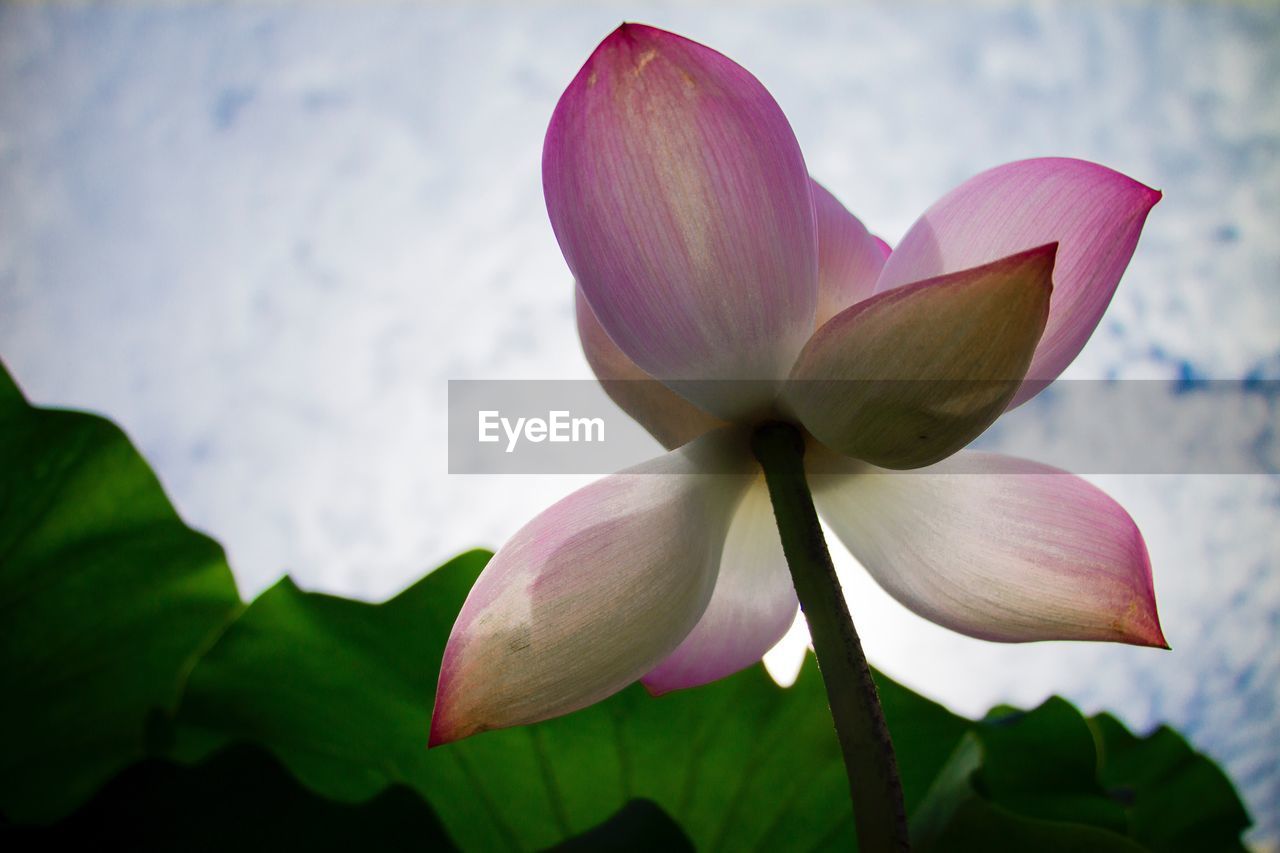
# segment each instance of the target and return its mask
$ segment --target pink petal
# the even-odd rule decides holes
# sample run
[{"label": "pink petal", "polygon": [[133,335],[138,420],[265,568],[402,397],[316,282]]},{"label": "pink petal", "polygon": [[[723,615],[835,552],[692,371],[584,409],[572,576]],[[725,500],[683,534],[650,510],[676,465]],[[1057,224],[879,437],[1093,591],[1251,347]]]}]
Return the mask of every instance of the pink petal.
[{"label": "pink petal", "polygon": [[1157,616],[1149,559],[1143,538],[1130,516],[1103,492],[1082,479],[1038,463],[992,454],[965,452],[935,467],[902,475],[866,466],[858,473],[811,475],[817,505],[824,520],[884,589],[918,615],[963,634],[993,641],[1100,640],[1166,647]]},{"label": "pink petal", "polygon": [[436,746],[486,730],[534,722],[564,714],[599,701],[639,678],[672,652],[696,624],[711,597],[727,528],[749,477],[698,472],[721,469],[729,452],[743,453],[744,447],[729,444],[724,433],[714,433],[657,459],[589,485],[549,508],[520,530],[492,559],[470,592],[454,626],[444,653],[429,743]]},{"label": "pink petal", "polygon": [[642,679],[647,689],[656,695],[678,689],[697,686],[723,678],[759,661],[791,627],[799,607],[777,531],[768,490],[761,475],[754,482],[738,508],[729,530],[714,591],[703,617],[675,651]]},{"label": "pink petal", "polygon": [[776,102],[753,76],[721,54],[668,32],[626,23],[602,42],[564,93],[551,119],[543,154],[544,191],[552,225],[569,266],[608,335],[641,369],[661,380],[766,379],[765,385],[710,382],[695,385],[687,396],[712,413],[730,420],[768,405],[773,383],[782,379],[810,333],[816,304],[817,248],[810,182],[795,136]]},{"label": "pink petal", "polygon": [[1102,316],[1133,253],[1147,215],[1162,194],[1115,171],[1093,163],[1065,158],[1042,158],[1011,163],[979,174],[942,198],[915,223],[888,260],[876,288],[878,293],[926,278],[982,264],[1010,254],[1052,242],[1059,244],[1050,317],[1024,384],[1010,405],[1019,405],[1059,375],[1084,346]]},{"label": "pink petal", "polygon": [[1018,389],[1041,334],[1049,308],[1055,248],[1051,245],[875,296],[850,307],[818,329],[798,360],[784,396],[785,402],[814,437],[839,453],[891,468],[912,468],[931,464],[963,447],[995,420]]},{"label": "pink petal", "polygon": [[588,362],[609,397],[668,449],[680,446],[710,430],[725,426],[723,422],[704,412],[636,366],[613,342],[600,325],[581,290],[576,287],[575,299],[579,336]]},{"label": "pink petal", "polygon": [[814,180],[812,184],[818,234],[818,303],[816,325],[820,326],[847,307],[872,295],[878,277],[887,257],[886,245],[871,234],[836,198]]}]

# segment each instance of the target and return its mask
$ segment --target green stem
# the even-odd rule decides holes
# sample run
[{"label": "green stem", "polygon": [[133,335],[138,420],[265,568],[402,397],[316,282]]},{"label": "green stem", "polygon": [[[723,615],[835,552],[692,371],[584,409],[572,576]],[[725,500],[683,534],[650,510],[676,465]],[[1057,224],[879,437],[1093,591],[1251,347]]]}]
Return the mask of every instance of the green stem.
[{"label": "green stem", "polygon": [[878,694],[834,570],[805,476],[803,463],[804,441],[798,429],[788,424],[774,422],[760,427],[752,436],[752,449],[763,468],[783,547],[799,600],[808,623],[847,771],[860,850],[864,853],[910,850],[900,779],[890,736],[884,720]]}]

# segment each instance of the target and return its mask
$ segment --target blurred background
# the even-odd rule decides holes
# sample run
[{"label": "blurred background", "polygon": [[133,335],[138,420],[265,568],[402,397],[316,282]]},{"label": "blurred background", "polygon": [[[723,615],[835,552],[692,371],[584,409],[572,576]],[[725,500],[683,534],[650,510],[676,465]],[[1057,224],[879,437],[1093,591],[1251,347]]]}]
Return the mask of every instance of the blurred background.
[{"label": "blurred background", "polygon": [[[636,4],[0,5],[0,356],[35,403],[97,410],[120,422],[150,460],[185,519],[224,543],[246,597],[288,572],[303,586],[374,600],[388,597],[463,548],[493,546],[585,478],[452,476],[446,474],[446,380],[589,377],[575,334],[570,279],[544,214],[539,171],[542,136],[557,97],[599,40],[624,19],[664,26],[719,49],[757,74],[789,115],[812,172],[875,232],[894,243],[935,198],[978,171],[1015,158],[1058,154],[1099,161],[1164,191],[1113,305],[1067,377],[1280,380],[1280,8],[1273,4],[1126,2]],[[1028,705],[1059,692],[1089,711],[1109,708],[1138,729],[1169,721],[1229,769],[1255,814],[1255,843],[1275,846],[1280,822],[1280,474],[1090,476],[1129,509],[1148,539],[1169,652],[1072,644],[1001,646],[960,637],[914,617],[877,589],[846,554],[837,557],[870,660],[913,688],[971,715],[1000,702]],[[1274,420],[1254,438],[1275,452]]]}]

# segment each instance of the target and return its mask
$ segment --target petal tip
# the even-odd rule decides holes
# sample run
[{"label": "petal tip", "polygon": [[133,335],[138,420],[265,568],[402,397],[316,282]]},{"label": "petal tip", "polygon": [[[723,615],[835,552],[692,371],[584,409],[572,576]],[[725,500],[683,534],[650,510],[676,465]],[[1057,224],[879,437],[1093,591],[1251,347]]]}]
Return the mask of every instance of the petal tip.
[{"label": "petal tip", "polygon": [[428,749],[432,749],[464,738],[475,732],[474,726],[471,730],[457,723],[456,716],[456,704],[453,700],[457,699],[458,683],[456,677],[460,644],[455,636],[451,636],[446,646],[439,673],[429,729]]},{"label": "petal tip", "polygon": [[1052,267],[1056,260],[1060,244],[1058,241],[1053,241],[1032,248],[1008,257],[1004,260],[1011,265],[1026,264],[1037,264]]},{"label": "petal tip", "polygon": [[1152,210],[1163,198],[1163,192],[1128,176],[1124,176],[1132,186],[1131,219],[1145,225],[1145,220]]},{"label": "petal tip", "polygon": [[1125,634],[1125,641],[1132,645],[1160,649],[1169,651],[1173,650],[1165,637],[1156,609],[1154,597],[1143,602],[1135,602],[1132,608],[1140,612],[1126,627]]},{"label": "petal tip", "polygon": [[1124,188],[1115,200],[1120,211],[1127,211],[1127,217],[1119,217],[1120,221],[1136,226],[1141,229],[1151,211],[1163,198],[1163,192],[1123,173],[1101,166],[1095,167],[1104,170],[1112,175]]},{"label": "petal tip", "polygon": [[428,737],[428,751],[472,736],[494,728],[501,728],[501,725],[496,726],[485,724],[467,723],[459,720],[450,712],[447,702],[437,699],[432,715]]},{"label": "petal tip", "polygon": [[1157,620],[1154,624],[1130,631],[1126,639],[1129,644],[1137,646],[1172,651],[1171,647],[1164,635],[1162,629]]},{"label": "petal tip", "polygon": [[459,739],[452,727],[445,724],[441,712],[441,703],[437,702],[433,711],[429,732],[428,742],[427,746],[428,750],[440,747]]},{"label": "petal tip", "polygon": [[624,21],[602,40],[593,53],[587,64],[589,65],[605,50],[625,44],[632,47],[643,46],[651,46],[664,41],[685,40],[674,33],[649,25],[628,21]]},{"label": "petal tip", "polygon": [[599,53],[601,49],[609,45],[624,41],[634,41],[637,35],[641,34],[642,26],[633,22],[625,21],[617,26],[600,44],[592,54]]},{"label": "petal tip", "polygon": [[1126,642],[1149,648],[1171,649],[1160,624],[1160,613],[1156,605],[1156,585],[1151,572],[1151,554],[1147,550],[1147,542],[1137,524],[1124,508],[1116,505],[1128,520],[1137,558],[1138,569],[1137,573],[1138,587],[1134,598],[1128,609],[1128,617],[1125,621]]},{"label": "petal tip", "polygon": [[[599,81],[628,77],[627,71],[636,72],[652,59],[652,54],[643,48],[655,46],[665,38],[680,38],[672,34],[650,26],[631,22],[623,22],[605,37],[592,51],[561,97],[561,104],[572,104],[585,96],[585,91],[594,88]],[[552,116],[548,138],[553,138],[551,131],[556,131],[559,125],[558,117],[561,111],[559,104]]]},{"label": "petal tip", "polygon": [[[991,263],[987,268],[993,271],[1027,269],[1032,273],[1029,277],[1051,297],[1054,290],[1053,276],[1057,263],[1060,245],[1058,241],[1054,241],[1006,257]],[[1046,320],[1051,306],[1047,301],[1043,308]]]},{"label": "petal tip", "polygon": [[642,685],[651,698],[659,698],[671,692],[672,688],[665,687],[661,685],[655,680],[646,679],[641,680]]},{"label": "petal tip", "polygon": [[632,21],[623,21],[611,34],[611,36],[626,37],[630,38],[664,32],[652,26]]},{"label": "petal tip", "polygon": [[1150,186],[1122,172],[1098,164],[1088,163],[1095,169],[1103,170],[1126,184],[1130,190],[1140,201],[1139,206],[1146,212],[1163,199],[1163,191]]},{"label": "petal tip", "polygon": [[1129,604],[1122,625],[1123,641],[1136,646],[1172,650],[1161,627],[1153,581],[1150,557],[1142,534],[1127,512],[1121,509],[1128,521],[1133,539],[1133,547],[1137,553],[1137,587],[1134,591],[1135,596]]}]

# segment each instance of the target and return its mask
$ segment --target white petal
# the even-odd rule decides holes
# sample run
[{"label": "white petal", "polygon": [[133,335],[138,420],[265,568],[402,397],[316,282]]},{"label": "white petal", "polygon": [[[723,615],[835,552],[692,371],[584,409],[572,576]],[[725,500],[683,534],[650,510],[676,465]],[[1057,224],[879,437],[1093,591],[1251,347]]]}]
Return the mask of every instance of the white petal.
[{"label": "white petal", "polygon": [[867,466],[853,473],[831,474],[811,473],[816,504],[828,525],[886,591],[915,613],[955,631],[984,639],[1007,642],[1058,639],[1119,641],[1141,645],[1165,646],[1156,611],[1148,556],[1143,539],[1132,519],[1115,501],[1084,480],[1046,465],[994,454],[962,453],[939,465],[909,473],[895,473]]},{"label": "white petal", "polygon": [[705,684],[732,674],[755,663],[784,635],[795,619],[798,603],[778,534],[767,488],[762,475],[756,478],[736,512],[727,537],[714,593],[701,619],[675,652],[644,677],[643,683],[654,694]]},{"label": "white petal", "polygon": [[492,559],[472,589],[454,625],[442,662],[430,743],[438,745],[490,729],[535,722],[566,713],[599,701],[640,677],[673,651],[695,625],[711,597],[725,535],[749,476],[699,472],[725,469],[734,453],[747,460],[741,438],[721,430],[662,457],[591,484],[555,504],[520,530]]}]

